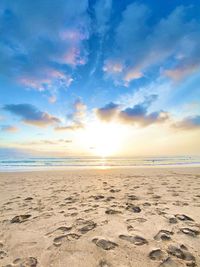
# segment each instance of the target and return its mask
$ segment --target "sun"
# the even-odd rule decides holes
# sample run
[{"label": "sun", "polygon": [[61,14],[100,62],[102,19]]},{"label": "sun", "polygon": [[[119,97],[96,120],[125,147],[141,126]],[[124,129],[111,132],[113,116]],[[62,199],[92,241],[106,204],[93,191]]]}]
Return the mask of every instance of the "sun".
[{"label": "sun", "polygon": [[98,122],[90,123],[85,130],[83,138],[85,144],[91,151],[93,155],[104,157],[112,156],[117,154],[120,150],[122,144],[123,138],[123,133],[122,135],[123,130],[121,126],[119,124],[111,123],[106,123],[99,121]]}]

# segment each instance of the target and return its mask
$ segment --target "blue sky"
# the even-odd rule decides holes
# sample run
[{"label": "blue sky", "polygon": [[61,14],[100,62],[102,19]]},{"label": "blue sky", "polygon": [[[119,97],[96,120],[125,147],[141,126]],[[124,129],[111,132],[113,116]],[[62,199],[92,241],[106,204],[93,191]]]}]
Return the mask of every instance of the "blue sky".
[{"label": "blue sky", "polygon": [[[179,139],[177,151],[171,150],[162,145],[155,154],[197,154],[200,148],[198,138],[200,126],[200,91],[199,87],[200,77],[200,1],[196,0],[192,1],[155,1],[82,0],[77,3],[71,0],[59,0],[55,1],[39,0],[32,1],[20,0],[16,1],[2,0],[0,4],[0,123],[1,149],[38,150],[41,146],[44,153],[54,153],[65,155],[77,154],[88,155],[98,146],[98,140],[87,141],[92,138],[88,130],[98,124],[99,131],[109,131],[104,135],[105,141],[102,145],[112,143],[112,130],[116,126],[124,131],[116,142],[122,142],[122,148],[118,149],[118,154],[152,154],[152,148],[134,148],[134,144],[125,146],[127,135],[137,143],[145,140],[150,136],[154,136],[156,142],[162,142],[164,137],[171,146]],[[157,136],[158,129],[162,126],[166,130]],[[86,146],[79,143],[81,139],[85,140]],[[89,138],[84,136],[88,133]]]}]

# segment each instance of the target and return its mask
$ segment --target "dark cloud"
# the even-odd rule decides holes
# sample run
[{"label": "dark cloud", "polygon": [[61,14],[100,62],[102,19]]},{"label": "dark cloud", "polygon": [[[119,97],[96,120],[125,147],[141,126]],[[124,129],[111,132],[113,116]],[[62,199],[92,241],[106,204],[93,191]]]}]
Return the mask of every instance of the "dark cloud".
[{"label": "dark cloud", "polygon": [[187,117],[183,119],[183,120],[173,124],[173,127],[177,129],[190,130],[196,129],[200,129],[200,115],[196,115],[196,116]]},{"label": "dark cloud", "polygon": [[0,54],[1,54],[0,63],[1,75],[14,79],[25,86],[41,90],[46,89],[50,90],[54,87],[65,87],[69,86],[72,80],[71,74],[74,67],[84,64],[87,60],[87,50],[85,49],[84,42],[89,36],[89,18],[87,14],[88,0],[83,0],[76,6],[73,0],[59,0],[55,1],[41,0],[30,1],[22,0],[15,1],[9,0],[2,0],[0,3],[0,23],[1,27]]},{"label": "dark cloud", "polygon": [[161,110],[159,111],[149,112],[150,107],[153,102],[157,99],[157,95],[151,95],[145,98],[143,102],[134,105],[134,106],[123,109],[117,104],[111,102],[103,107],[95,110],[96,115],[100,120],[109,122],[111,121],[115,121],[126,124],[139,126],[140,127],[146,127],[150,125],[167,122],[169,122],[169,126],[175,129],[182,130],[187,130],[200,129],[200,117],[199,115],[187,117],[180,121],[175,121],[177,122],[172,123],[173,119],[169,113],[165,111]]},{"label": "dark cloud", "polygon": [[[148,69],[154,66],[161,67],[167,70],[163,72],[163,73],[174,79],[175,78],[180,78],[191,73],[200,67],[200,52],[199,48],[200,44],[200,26],[198,18],[195,18],[190,15],[194,10],[194,6],[185,7],[181,6],[176,7],[168,16],[164,17],[155,23],[152,23],[152,19],[154,15],[152,11],[145,5],[136,2],[127,6],[126,10],[122,13],[122,19],[116,31],[114,55],[107,58],[105,62],[104,70],[115,79],[121,79],[127,84],[132,80],[141,78]],[[119,71],[115,72],[115,68],[111,66],[124,66],[120,68],[121,73],[119,76]],[[168,65],[165,66],[166,61]]]},{"label": "dark cloud", "polygon": [[58,118],[53,116],[46,112],[43,112],[39,110],[34,106],[29,104],[8,104],[3,107],[4,110],[11,112],[11,113],[20,117],[24,123],[34,125],[40,127],[44,127],[52,124],[59,123],[60,121]]},{"label": "dark cloud", "polygon": [[165,121],[169,119],[169,117],[168,113],[163,111],[155,112],[148,114],[147,113],[143,107],[139,105],[136,106],[138,107],[134,106],[133,108],[128,108],[120,112],[119,117],[120,121],[127,123],[139,125],[139,126],[144,127],[152,124],[165,122]]},{"label": "dark cloud", "polygon": [[123,110],[121,109],[119,105],[112,103],[109,104],[102,108],[96,110],[96,113],[98,117],[102,120],[107,121],[116,120],[120,122],[128,124],[137,125],[143,127],[147,126],[151,124],[165,122],[169,117],[168,113],[163,111],[158,111],[150,113],[148,111],[149,108],[152,103],[153,102],[157,99],[157,95],[152,95],[148,97],[141,103],[137,104],[132,107],[129,107]]},{"label": "dark cloud", "polygon": [[97,109],[96,109],[95,113],[96,112],[97,117],[101,119],[101,120],[108,121],[112,120],[117,113],[118,111],[119,106],[116,104],[112,102],[108,104],[101,108]]}]

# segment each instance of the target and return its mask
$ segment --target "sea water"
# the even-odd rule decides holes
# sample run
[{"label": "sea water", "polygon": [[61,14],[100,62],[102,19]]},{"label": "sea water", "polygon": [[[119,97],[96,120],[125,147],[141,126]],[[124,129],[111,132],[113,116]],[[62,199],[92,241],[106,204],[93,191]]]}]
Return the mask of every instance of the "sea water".
[{"label": "sea water", "polygon": [[0,171],[30,170],[52,169],[75,168],[107,168],[122,167],[126,168],[133,167],[152,167],[189,166],[200,166],[200,156],[190,156],[168,157],[162,156],[164,157],[109,157],[105,158],[101,157],[46,157],[14,158],[10,158],[0,157]]}]

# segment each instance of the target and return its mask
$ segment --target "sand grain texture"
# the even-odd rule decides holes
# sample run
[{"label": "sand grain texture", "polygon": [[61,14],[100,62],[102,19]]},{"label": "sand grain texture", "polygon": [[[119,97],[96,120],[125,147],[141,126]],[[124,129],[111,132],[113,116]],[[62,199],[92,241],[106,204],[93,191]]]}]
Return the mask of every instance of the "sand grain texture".
[{"label": "sand grain texture", "polygon": [[174,169],[156,168],[132,169],[84,170],[41,171],[9,173],[0,173],[0,267],[15,267],[129,267],[200,266],[200,168],[180,168]]}]

